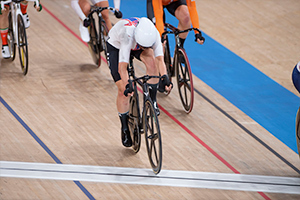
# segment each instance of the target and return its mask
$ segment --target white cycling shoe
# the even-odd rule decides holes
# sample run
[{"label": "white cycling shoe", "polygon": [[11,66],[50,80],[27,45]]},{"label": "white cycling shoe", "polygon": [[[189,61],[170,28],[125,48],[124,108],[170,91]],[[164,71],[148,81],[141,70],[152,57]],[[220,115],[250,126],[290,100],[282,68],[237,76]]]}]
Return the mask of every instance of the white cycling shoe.
[{"label": "white cycling shoe", "polygon": [[5,46],[2,46],[2,57],[6,59],[10,58],[11,57],[10,53],[9,48],[7,45],[3,45]]},{"label": "white cycling shoe", "polygon": [[29,28],[30,24],[30,22],[28,14],[27,13],[22,15],[24,23],[24,25],[26,29]]},{"label": "white cycling shoe", "polygon": [[90,38],[88,28],[84,27],[82,22],[81,21],[79,28],[82,40],[85,42],[89,42],[90,40]]}]

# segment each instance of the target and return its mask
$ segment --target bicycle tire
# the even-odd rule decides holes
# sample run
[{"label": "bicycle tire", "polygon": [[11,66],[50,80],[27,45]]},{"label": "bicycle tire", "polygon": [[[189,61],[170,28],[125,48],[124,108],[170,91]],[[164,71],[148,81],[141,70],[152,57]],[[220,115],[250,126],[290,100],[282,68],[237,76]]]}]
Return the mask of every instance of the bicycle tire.
[{"label": "bicycle tire", "polygon": [[[171,82],[172,82],[172,78],[174,75],[174,68],[172,64],[170,50],[168,37],[166,34],[165,38],[166,36],[166,42],[164,46],[164,60],[166,67],[168,76]],[[169,95],[170,91],[167,91],[163,93],[166,95]]]},{"label": "bicycle tire", "polygon": [[141,135],[139,127],[140,120],[140,116],[139,103],[137,89],[136,82],[134,85],[134,95],[130,97],[130,101],[129,105],[130,105],[129,111],[129,115],[128,124],[130,133],[132,140],[132,147],[135,153],[136,153],[140,150],[141,140]]},{"label": "bicycle tire", "polygon": [[147,152],[150,164],[154,173],[157,174],[161,171],[162,163],[162,142],[161,135],[158,118],[151,100],[147,99],[144,104],[143,119],[143,125],[146,143]]},{"label": "bicycle tire", "polygon": [[26,75],[28,71],[28,46],[27,39],[26,30],[22,16],[19,14],[17,19],[18,21],[17,25],[18,31],[18,44],[20,62],[23,74]]},{"label": "bicycle tire", "polygon": [[107,61],[107,49],[106,40],[108,39],[106,39],[108,36],[108,29],[104,20],[102,19],[99,27],[101,28],[100,31],[100,41],[101,51],[104,51],[104,55]]},{"label": "bicycle tire", "polygon": [[298,150],[299,159],[300,157],[300,106],[297,112],[296,119],[296,138]]},{"label": "bicycle tire", "polygon": [[177,83],[179,95],[184,109],[186,113],[190,113],[192,110],[194,102],[194,89],[192,75],[190,64],[186,53],[184,49],[179,47],[177,50],[176,61],[176,69]]},{"label": "bicycle tire", "polygon": [[9,21],[8,34],[7,40],[8,44],[11,57],[10,56],[11,61],[14,61],[16,53],[16,45],[14,36],[13,29],[12,19],[11,12],[9,12],[9,16],[8,17]]},{"label": "bicycle tire", "polygon": [[91,18],[90,21],[91,22],[89,28],[90,37],[90,41],[87,43],[89,48],[89,51],[95,64],[98,66],[96,67],[100,67],[101,63],[101,59],[98,39],[98,35],[96,30],[96,26],[94,18]]}]

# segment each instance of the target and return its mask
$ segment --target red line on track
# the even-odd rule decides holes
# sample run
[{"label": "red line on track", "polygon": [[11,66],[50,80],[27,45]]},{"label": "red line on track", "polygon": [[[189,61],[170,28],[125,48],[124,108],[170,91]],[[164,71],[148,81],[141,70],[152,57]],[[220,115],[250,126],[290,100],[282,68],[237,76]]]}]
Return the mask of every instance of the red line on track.
[{"label": "red line on track", "polygon": [[[198,137],[190,130],[177,119],[165,109],[160,105],[158,103],[159,108],[168,116],[181,127],[188,133],[204,147],[218,159],[235,173],[238,174],[240,174],[240,172],[231,165],[224,159],[211,148],[204,142]],[[58,18],[51,12],[46,8],[43,5],[44,10],[47,12],[55,19],[64,27],[78,39],[87,46],[88,46],[78,35],[67,26]],[[267,195],[262,192],[258,192],[261,196],[267,200],[271,200]],[[102,60],[106,61],[101,55]],[[139,89],[140,92],[143,92],[141,91],[143,90]]]}]

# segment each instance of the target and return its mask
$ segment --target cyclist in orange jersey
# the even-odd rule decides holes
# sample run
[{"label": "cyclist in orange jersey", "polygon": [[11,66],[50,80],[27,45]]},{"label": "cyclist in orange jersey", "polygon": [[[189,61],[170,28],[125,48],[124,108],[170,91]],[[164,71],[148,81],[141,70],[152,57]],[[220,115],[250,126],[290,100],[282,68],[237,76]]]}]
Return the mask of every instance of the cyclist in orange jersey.
[{"label": "cyclist in orange jersey", "polygon": [[[165,19],[164,10],[165,7],[169,12],[171,14],[176,17],[179,21],[178,28],[180,30],[184,30],[190,28],[192,24],[194,28],[199,28],[199,24],[198,13],[197,13],[195,0],[147,0],[147,15],[150,20],[155,24],[161,36],[164,31],[164,17]],[[195,41],[200,44],[204,43],[205,39],[202,35],[195,31]],[[183,33],[179,35],[181,42],[182,47],[188,33]]]}]

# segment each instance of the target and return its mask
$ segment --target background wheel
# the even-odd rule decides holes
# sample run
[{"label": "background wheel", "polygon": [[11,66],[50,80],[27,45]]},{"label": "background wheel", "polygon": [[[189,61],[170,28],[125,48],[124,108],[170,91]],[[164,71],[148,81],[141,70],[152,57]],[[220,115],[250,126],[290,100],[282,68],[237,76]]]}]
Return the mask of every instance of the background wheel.
[{"label": "background wheel", "polygon": [[[164,46],[164,61],[167,69],[167,73],[171,82],[172,82],[172,76],[174,76],[174,67],[172,65],[170,50],[168,38],[167,34],[165,37],[166,37],[166,42]],[[171,92],[169,91],[164,92],[165,95],[167,95]]]},{"label": "background wheel", "polygon": [[24,75],[26,75],[28,71],[28,45],[27,41],[26,30],[24,24],[23,19],[21,15],[18,15],[18,41],[19,45],[18,47],[19,51],[19,55],[21,67]]},{"label": "background wheel", "polygon": [[102,20],[101,23],[101,32],[103,32],[99,35],[101,35],[101,48],[103,52],[104,50],[104,54],[106,61],[107,59],[107,47],[106,43],[108,36],[108,29],[106,25],[104,20]]},{"label": "background wheel", "polygon": [[181,48],[178,48],[177,56],[176,67],[177,84],[180,98],[184,109],[186,113],[190,113],[192,111],[194,100],[194,90],[192,76],[191,68],[185,50]]},{"label": "background wheel", "polygon": [[297,112],[296,119],[296,138],[298,150],[299,157],[300,159],[300,106]]},{"label": "background wheel", "polygon": [[12,19],[11,13],[9,13],[8,20],[9,18],[9,22],[8,33],[7,40],[11,56],[11,57],[12,62],[15,58],[16,46],[13,30]]},{"label": "background wheel", "polygon": [[94,18],[90,18],[91,22],[89,28],[90,37],[90,41],[87,43],[89,48],[90,53],[95,64],[96,64],[99,68],[101,64],[101,59],[99,46],[98,41],[98,35],[96,29],[95,22]]},{"label": "background wheel", "polygon": [[143,115],[143,121],[146,144],[146,145],[149,161],[153,170],[154,173],[157,174],[160,172],[162,165],[162,145],[160,129],[158,119],[152,102],[148,100],[146,100]]}]

